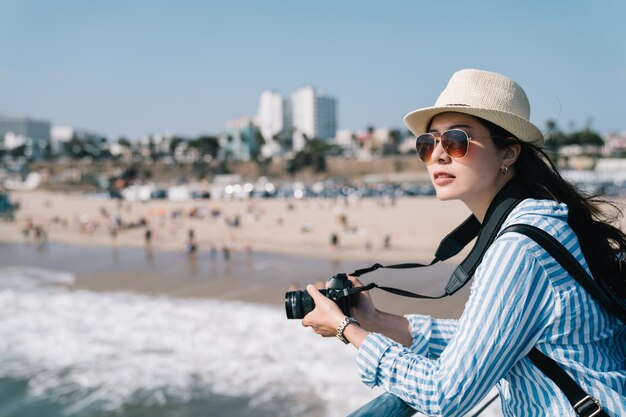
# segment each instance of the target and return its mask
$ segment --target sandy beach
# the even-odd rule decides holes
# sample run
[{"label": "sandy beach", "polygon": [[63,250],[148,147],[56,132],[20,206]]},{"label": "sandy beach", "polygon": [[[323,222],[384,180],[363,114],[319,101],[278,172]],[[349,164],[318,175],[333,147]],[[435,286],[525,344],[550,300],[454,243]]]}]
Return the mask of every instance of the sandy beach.
[{"label": "sandy beach", "polygon": [[[81,195],[36,191],[32,192],[15,192],[10,196],[22,206],[13,223],[0,223],[0,242],[5,242],[3,264],[19,258],[23,264],[67,270],[76,274],[75,288],[102,291],[127,291],[184,297],[200,297],[268,303],[284,303],[284,291],[291,287],[302,289],[306,284],[325,281],[337,272],[349,272],[375,263],[430,262],[440,240],[470,214],[461,202],[441,202],[433,197],[404,198],[395,200],[364,199],[356,201],[310,200],[271,200],[225,201],[197,200],[182,202],[159,201],[137,202],[89,199]],[[382,270],[363,277],[363,281],[398,287],[431,295],[440,295],[453,268],[469,248],[449,263],[419,270],[397,271]],[[403,314],[411,312],[444,317],[459,317],[467,297],[468,287],[458,294],[440,301],[421,301],[395,296],[376,290],[371,293],[380,309]],[[47,245],[59,245],[45,251],[37,250],[33,229],[41,225],[47,236]],[[191,229],[196,250],[192,257],[186,254]],[[145,234],[148,229],[152,231],[150,243],[146,243]],[[337,235],[337,245],[330,244],[332,234]],[[86,248],[77,253],[73,248]]]},{"label": "sandy beach", "polygon": [[[290,200],[216,201],[211,200],[127,202],[92,200],[80,195],[36,191],[12,193],[11,198],[21,206],[14,223],[0,223],[0,240],[8,245],[23,245],[21,255],[7,254],[4,263],[20,258],[25,264],[69,270],[77,275],[76,288],[104,291],[130,291],[187,297],[204,297],[267,303],[284,303],[284,291],[290,287],[302,288],[309,283],[324,281],[337,272],[349,272],[375,263],[430,262],[440,239],[468,215],[467,209],[459,202],[443,203],[432,197],[387,200],[365,199],[351,202],[326,200]],[[380,271],[363,277],[364,282],[374,282],[438,295],[444,287],[453,265],[448,264],[420,271]],[[376,290],[372,295],[380,308],[399,313],[418,312],[446,317],[459,317],[467,295],[466,290],[445,301],[420,303],[415,300],[395,296]],[[56,245],[43,254],[36,250],[34,231],[24,232],[30,226],[41,226],[47,234],[47,246]],[[193,230],[197,252],[192,258],[185,255],[189,230]],[[112,235],[112,224],[117,216],[124,226]],[[150,245],[145,242],[146,229],[152,230]],[[337,234],[337,246],[331,245],[331,234]],[[78,254],[71,248],[86,248]]]},{"label": "sandy beach", "polygon": [[[35,225],[44,226],[49,241],[76,245],[132,247],[144,248],[146,227],[133,227],[144,221],[152,232],[151,245],[155,249],[184,251],[191,229],[199,251],[228,248],[233,251],[248,250],[328,258],[392,261],[429,261],[441,238],[470,214],[467,208],[460,202],[439,202],[433,197],[406,198],[394,200],[363,199],[351,202],[327,200],[276,200],[224,201],[196,200],[177,202],[154,200],[147,202],[135,202],[89,199],[82,195],[35,191],[11,193],[11,198],[21,204],[14,223],[0,223],[0,240],[18,242],[33,238],[22,234],[29,219]],[[125,227],[118,229],[115,236],[111,233],[113,216],[117,216]],[[338,244],[334,246],[330,244],[332,234],[337,234]]]}]

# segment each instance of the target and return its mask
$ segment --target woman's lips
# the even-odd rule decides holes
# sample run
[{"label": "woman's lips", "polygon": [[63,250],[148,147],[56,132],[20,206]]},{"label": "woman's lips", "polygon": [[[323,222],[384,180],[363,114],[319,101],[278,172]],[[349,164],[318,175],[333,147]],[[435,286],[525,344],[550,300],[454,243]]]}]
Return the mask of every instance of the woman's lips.
[{"label": "woman's lips", "polygon": [[455,178],[455,176],[445,172],[436,172],[433,174],[433,178],[436,185],[445,185],[451,183]]}]

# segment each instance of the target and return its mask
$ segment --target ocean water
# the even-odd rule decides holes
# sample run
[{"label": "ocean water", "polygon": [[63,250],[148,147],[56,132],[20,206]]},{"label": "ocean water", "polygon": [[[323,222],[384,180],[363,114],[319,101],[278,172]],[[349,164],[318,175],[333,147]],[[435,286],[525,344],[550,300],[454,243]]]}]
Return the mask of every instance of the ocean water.
[{"label": "ocean water", "polygon": [[375,393],[359,384],[354,363],[355,349],[338,349],[334,340],[324,340],[303,330],[299,321],[286,321],[283,309],[271,306],[210,300],[152,297],[127,293],[98,293],[86,291],[72,291],[54,284],[70,284],[73,278],[72,274],[30,267],[5,267],[0,270],[0,397],[9,401],[0,401],[0,416],[47,416],[164,415],[245,416],[249,415],[296,416],[340,416],[370,399]]},{"label": "ocean water", "polygon": [[[360,383],[355,366],[355,348],[339,346],[336,340],[320,338],[302,327],[298,320],[287,320],[282,306],[205,299],[142,295],[134,293],[73,290],[69,287],[76,278],[72,273],[49,268],[2,265],[0,269],[0,417],[123,416],[304,416],[343,416],[380,394],[381,390],[371,390]],[[483,414],[487,417],[499,415],[496,403]]]}]

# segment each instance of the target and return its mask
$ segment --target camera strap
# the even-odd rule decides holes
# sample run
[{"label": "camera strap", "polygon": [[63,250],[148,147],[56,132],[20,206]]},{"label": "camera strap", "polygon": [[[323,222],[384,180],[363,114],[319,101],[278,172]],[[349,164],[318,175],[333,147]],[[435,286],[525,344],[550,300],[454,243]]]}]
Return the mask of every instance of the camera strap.
[{"label": "camera strap", "polygon": [[357,277],[381,268],[392,269],[410,269],[430,266],[440,261],[444,261],[456,255],[476,237],[476,242],[468,255],[457,267],[453,272],[445,289],[445,293],[439,296],[431,296],[419,294],[396,288],[380,286],[374,283],[349,291],[351,294],[375,288],[406,297],[428,299],[439,299],[454,294],[469,282],[487,250],[496,238],[503,223],[512,210],[524,199],[529,195],[525,188],[515,180],[510,180],[495,197],[488,209],[482,224],[472,215],[462,223],[443,239],[436,250],[434,259],[429,264],[407,263],[388,265],[377,263],[367,268],[359,269],[349,275]]}]

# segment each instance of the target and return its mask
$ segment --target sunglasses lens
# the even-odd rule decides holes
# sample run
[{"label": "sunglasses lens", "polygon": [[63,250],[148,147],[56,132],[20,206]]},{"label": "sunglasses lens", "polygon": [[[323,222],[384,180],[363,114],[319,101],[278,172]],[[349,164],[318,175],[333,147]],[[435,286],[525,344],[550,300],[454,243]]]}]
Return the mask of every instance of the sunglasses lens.
[{"label": "sunglasses lens", "polygon": [[461,130],[456,129],[452,129],[447,131],[442,134],[441,139],[442,146],[444,150],[450,157],[455,158],[463,158],[467,154],[469,143],[469,139],[467,133]]},{"label": "sunglasses lens", "polygon": [[420,160],[424,162],[429,162],[434,148],[435,139],[434,139],[433,135],[429,134],[422,134],[416,138],[416,146],[417,154]]}]

